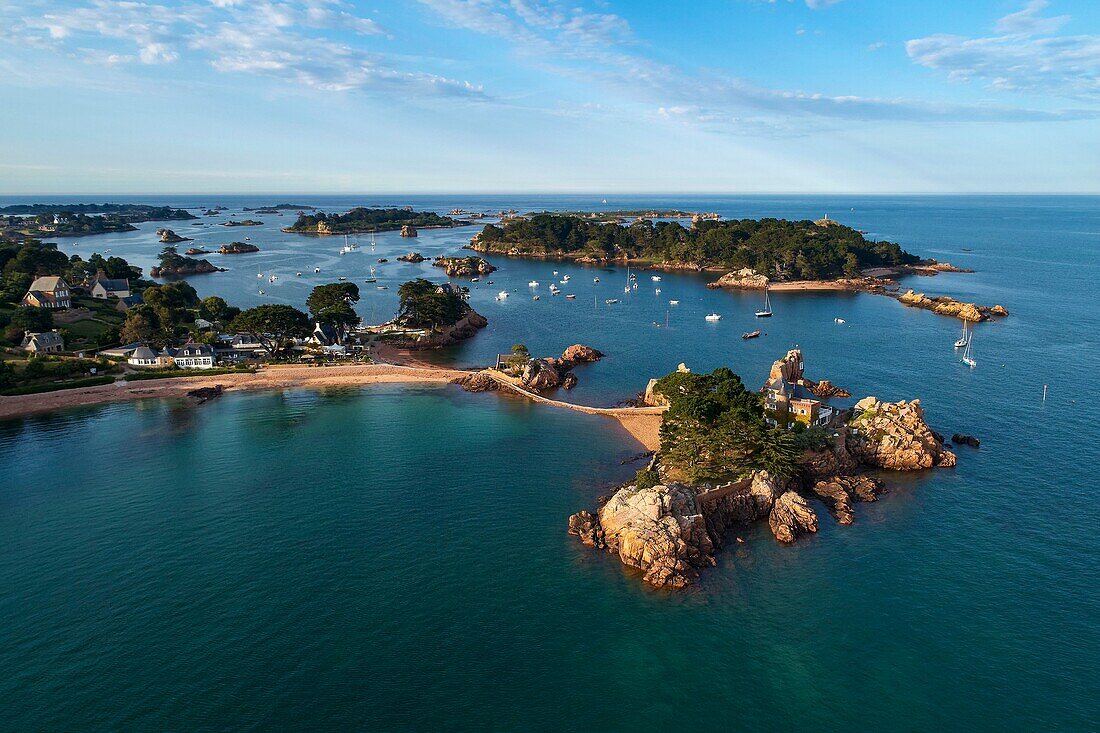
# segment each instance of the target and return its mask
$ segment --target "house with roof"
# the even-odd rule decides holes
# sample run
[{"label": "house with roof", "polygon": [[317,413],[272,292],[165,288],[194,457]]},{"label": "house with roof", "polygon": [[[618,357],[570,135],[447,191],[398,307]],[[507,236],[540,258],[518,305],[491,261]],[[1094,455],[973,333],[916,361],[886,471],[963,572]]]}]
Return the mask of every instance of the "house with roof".
[{"label": "house with roof", "polygon": [[124,313],[128,311],[135,306],[144,304],[144,300],[140,294],[133,294],[125,297],[120,297],[115,309]]},{"label": "house with roof", "polygon": [[175,366],[186,369],[210,369],[216,365],[216,358],[213,347],[208,344],[203,344],[190,341],[173,351],[166,350]]},{"label": "house with roof", "polygon": [[28,291],[22,299],[22,303],[33,307],[54,309],[71,307],[71,288],[61,276],[40,276],[33,281]]},{"label": "house with roof", "polygon": [[133,343],[106,349],[102,349],[97,352],[97,356],[112,359],[127,359],[139,348],[143,346],[140,342]]},{"label": "house with roof", "polygon": [[808,426],[829,426],[839,414],[839,410],[819,397],[809,388],[815,385],[804,378],[804,367],[801,350],[793,349],[786,356],[773,364],[768,381],[763,387],[765,419],[769,425],[789,428],[800,422]]},{"label": "house with roof", "polygon": [[342,345],[345,337],[343,330],[336,325],[316,322],[314,329],[307,342],[326,347]]},{"label": "house with roof", "polygon": [[64,345],[62,336],[57,330],[37,333],[26,333],[20,346],[26,351],[33,353],[58,353],[64,351]]},{"label": "house with roof", "polygon": [[132,350],[127,358],[127,363],[133,366],[146,367],[158,367],[164,365],[162,357],[148,346],[140,345],[136,349]]},{"label": "house with roof", "polygon": [[103,271],[99,271],[88,285],[89,292],[93,297],[101,299],[106,299],[110,297],[125,298],[131,295],[129,283],[127,279],[108,279]]}]

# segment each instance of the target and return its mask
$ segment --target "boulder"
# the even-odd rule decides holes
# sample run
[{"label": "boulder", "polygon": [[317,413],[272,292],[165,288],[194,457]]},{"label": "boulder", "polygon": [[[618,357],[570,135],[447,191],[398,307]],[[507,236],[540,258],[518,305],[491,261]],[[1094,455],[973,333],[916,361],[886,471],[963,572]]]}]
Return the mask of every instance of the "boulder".
[{"label": "boulder", "polygon": [[520,379],[524,386],[534,391],[540,391],[554,388],[560,386],[562,382],[562,376],[551,359],[532,359],[527,364]]},{"label": "boulder", "polygon": [[857,406],[857,413],[850,423],[846,444],[853,457],[866,465],[903,471],[955,466],[956,456],[946,449],[925,421],[920,401],[890,403],[862,400]]},{"label": "boulder", "polygon": [[990,308],[990,314],[998,316],[1008,316],[1009,314],[1008,310],[1001,305],[997,304]]},{"label": "boulder", "polygon": [[438,257],[433,262],[433,266],[442,267],[449,277],[470,277],[490,274],[498,269],[481,257],[472,256],[470,257]]},{"label": "boulder", "polygon": [[974,436],[958,433],[952,435],[951,441],[956,444],[961,444],[970,446],[976,448],[980,447],[980,440]]},{"label": "boulder", "polygon": [[768,277],[758,273],[749,267],[725,274],[716,281],[708,284],[707,287],[712,289],[727,288],[757,290],[762,290],[766,288],[769,282]]},{"label": "boulder", "polygon": [[397,257],[396,260],[411,263],[419,263],[424,261],[427,259],[419,253],[414,251]]},{"label": "boulder", "polygon": [[[618,556],[623,564],[643,570],[645,581],[659,587],[683,587],[697,578],[699,568],[713,565],[713,544],[707,531],[705,521],[695,502],[695,492],[687,486],[672,484],[639,489],[630,485],[617,492],[598,511],[598,522],[606,548]],[[586,526],[583,519],[578,519],[578,532],[583,529],[595,535],[595,531]]]},{"label": "boulder", "polygon": [[588,511],[584,510],[570,516],[568,526],[568,533],[579,537],[583,544],[601,549],[605,548],[602,530],[597,517]]},{"label": "boulder", "polygon": [[408,225],[403,225],[400,231],[400,237],[417,237],[418,235],[417,231],[414,226]]},{"label": "boulder", "polygon": [[577,385],[578,379],[575,374],[571,372],[567,372],[564,377],[563,376],[561,387],[566,390],[570,390]]},{"label": "boulder", "polygon": [[495,391],[500,388],[500,384],[485,371],[479,371],[454,379],[452,383],[459,384],[466,392],[476,392]]},{"label": "boulder", "polygon": [[566,348],[562,354],[561,361],[572,365],[595,362],[603,358],[603,353],[591,347],[580,344],[575,344]]},{"label": "boulder", "polygon": [[775,501],[769,516],[769,525],[774,535],[778,541],[786,543],[793,542],[799,535],[809,533],[816,533],[818,528],[816,514],[803,497],[794,491],[786,491]]},{"label": "boulder", "polygon": [[835,476],[826,480],[818,481],[813,488],[816,495],[824,502],[839,524],[848,525],[854,521],[853,502],[874,502],[884,490],[880,482],[868,476],[859,476]]}]

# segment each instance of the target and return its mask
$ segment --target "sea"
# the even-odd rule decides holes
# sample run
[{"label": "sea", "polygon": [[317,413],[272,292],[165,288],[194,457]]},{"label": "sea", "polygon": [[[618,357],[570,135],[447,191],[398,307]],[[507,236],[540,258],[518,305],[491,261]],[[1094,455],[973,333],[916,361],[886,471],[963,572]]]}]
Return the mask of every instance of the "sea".
[{"label": "sea", "polygon": [[[962,323],[867,293],[772,293],[773,319],[757,321],[762,294],[706,290],[713,275],[641,272],[629,293],[626,268],[488,257],[500,270],[469,285],[471,303],[490,323],[478,336],[427,358],[461,366],[485,365],[520,342],[536,355],[555,355],[574,342],[597,347],[607,358],[578,368],[579,383],[567,399],[591,405],[618,405],[682,363],[695,372],[728,365],[755,389],[788,348],[802,349],[808,375],[884,400],[919,399],[934,429],[978,436],[981,448],[959,447],[957,468],[888,476],[890,491],[876,503],[857,505],[854,525],[840,527],[816,501],[820,532],[789,546],[777,545],[764,523],[747,529],[687,591],[654,590],[610,555],[586,548],[566,533],[566,519],[631,477],[640,446],[608,419],[445,386],[389,385],[228,395],[197,408],[166,399],[108,405],[0,421],[0,730],[723,730],[1100,731],[1100,601],[1097,486],[1100,353],[1100,198],[1073,196],[681,196],[541,195],[337,196],[273,195],[47,197],[50,202],[126,201],[228,210],[199,220],[139,224],[136,232],[57,240],[65,253],[118,255],[148,270],[161,248],[154,230],[166,226],[208,249],[248,236],[260,253],[207,257],[229,271],[188,278],[201,296],[218,295],[241,307],[285,302],[301,308],[312,286],[345,277],[362,289],[357,311],[371,323],[393,316],[399,284],[414,277],[446,280],[430,258],[460,253],[480,226],[358,237],[359,250],[341,256],[342,240],[281,233],[296,215],[249,214],[242,209],[286,202],[339,211],[357,205],[395,205],[437,211],[680,209],[717,212],[728,218],[831,218],[919,254],[975,271],[903,278],[905,288],[1008,308],[1012,315],[974,328],[972,369],[953,346]],[[250,215],[264,225],[228,229],[217,224]],[[418,265],[395,261],[412,249],[430,259]],[[48,199],[7,196],[0,205]]]}]

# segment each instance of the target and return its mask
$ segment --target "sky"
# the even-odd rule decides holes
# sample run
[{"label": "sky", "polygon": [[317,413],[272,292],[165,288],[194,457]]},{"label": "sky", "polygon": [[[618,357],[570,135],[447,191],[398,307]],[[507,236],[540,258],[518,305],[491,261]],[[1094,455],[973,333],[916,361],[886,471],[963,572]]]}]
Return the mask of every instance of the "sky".
[{"label": "sky", "polygon": [[1085,0],[365,0],[0,0],[0,193],[409,193],[488,192],[685,193],[1100,193],[1100,1]]}]

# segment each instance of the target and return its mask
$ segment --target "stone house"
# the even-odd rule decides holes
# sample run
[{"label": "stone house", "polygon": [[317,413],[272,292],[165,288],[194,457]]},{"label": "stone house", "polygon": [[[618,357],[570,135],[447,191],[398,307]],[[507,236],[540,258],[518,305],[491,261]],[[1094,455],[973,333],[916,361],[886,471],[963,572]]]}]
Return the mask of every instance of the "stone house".
[{"label": "stone house", "polygon": [[63,337],[55,330],[38,333],[26,333],[20,346],[26,351],[33,353],[58,353],[64,350]]},{"label": "stone house", "polygon": [[128,280],[122,279],[111,279],[106,277],[104,273],[100,270],[88,286],[89,293],[95,298],[104,299],[111,297],[124,298],[128,298],[131,294]]},{"label": "stone house", "polygon": [[22,303],[33,307],[54,309],[71,307],[71,288],[60,276],[42,276],[35,279],[23,298]]}]

